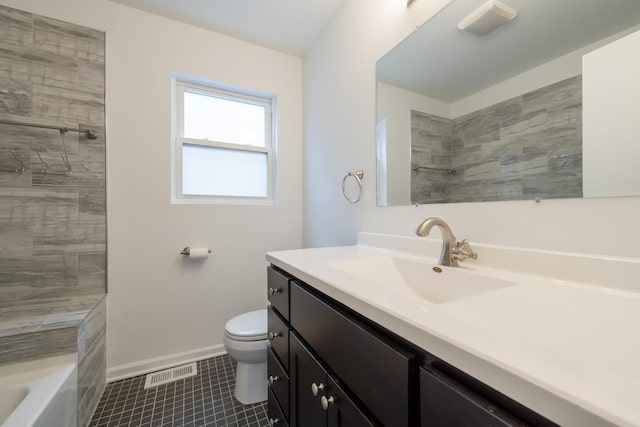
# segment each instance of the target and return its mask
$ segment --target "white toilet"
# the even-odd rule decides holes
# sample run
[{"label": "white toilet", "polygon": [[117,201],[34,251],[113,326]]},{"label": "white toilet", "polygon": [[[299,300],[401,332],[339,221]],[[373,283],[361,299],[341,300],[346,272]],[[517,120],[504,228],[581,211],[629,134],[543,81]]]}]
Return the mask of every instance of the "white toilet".
[{"label": "white toilet", "polygon": [[261,309],[236,316],[229,320],[225,326],[224,345],[228,353],[237,363],[235,393],[236,399],[243,404],[251,404],[267,400],[267,309]]}]

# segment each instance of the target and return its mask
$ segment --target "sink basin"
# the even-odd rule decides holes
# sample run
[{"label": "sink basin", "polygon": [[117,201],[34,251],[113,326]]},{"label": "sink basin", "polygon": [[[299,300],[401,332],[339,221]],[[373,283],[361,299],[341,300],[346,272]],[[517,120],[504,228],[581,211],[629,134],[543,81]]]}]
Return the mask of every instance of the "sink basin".
[{"label": "sink basin", "polygon": [[514,284],[514,282],[498,279],[464,271],[456,268],[444,267],[388,256],[357,258],[327,262],[326,265],[353,276],[369,281],[378,285],[386,286],[394,289],[407,288],[412,292],[422,298],[432,303],[441,303],[460,300],[476,295],[503,288]]}]

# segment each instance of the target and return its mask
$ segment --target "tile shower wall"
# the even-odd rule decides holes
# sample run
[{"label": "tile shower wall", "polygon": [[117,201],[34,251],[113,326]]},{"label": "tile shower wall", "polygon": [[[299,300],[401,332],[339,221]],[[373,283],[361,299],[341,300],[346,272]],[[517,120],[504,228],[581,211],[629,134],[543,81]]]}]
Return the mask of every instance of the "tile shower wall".
[{"label": "tile shower wall", "polygon": [[80,426],[88,425],[106,384],[106,301],[104,297],[99,304],[84,318],[77,331],[78,373],[78,397],[77,401],[78,421]]},{"label": "tile shower wall", "polygon": [[76,405],[78,422],[81,426],[87,425],[104,389],[106,381],[106,296],[102,295],[82,296],[24,306],[17,306],[0,309],[0,365],[9,364],[63,354],[77,353],[77,373],[75,380],[78,392]]},{"label": "tile shower wall", "polygon": [[[446,164],[446,156],[440,155],[447,143],[446,126],[448,119],[412,111],[412,202],[420,203],[508,200],[532,199],[536,197],[551,198],[582,197],[582,121],[581,76],[576,76],[449,121],[451,128],[451,163]],[[442,172],[421,168],[419,166],[451,168],[457,172],[447,181]],[[425,151],[431,156],[425,161]],[[432,130],[428,133],[423,132],[425,128]]]},{"label": "tile shower wall", "polygon": [[[90,140],[82,134],[69,132],[63,137],[72,171],[70,176],[64,176],[63,143],[58,131],[0,124],[0,255],[0,308],[71,296],[105,292],[106,283],[105,190],[105,172],[104,33],[91,29],[5,7],[0,7],[0,119],[69,127],[91,127],[99,132],[98,140]],[[24,166],[24,173],[15,173],[20,164],[11,158],[11,150]],[[40,158],[49,164],[49,173],[45,176]]]},{"label": "tile shower wall", "polygon": [[452,177],[448,172],[451,168],[453,161],[452,157],[453,127],[452,120],[416,111],[411,111],[411,203],[440,203],[450,201],[453,186]]}]

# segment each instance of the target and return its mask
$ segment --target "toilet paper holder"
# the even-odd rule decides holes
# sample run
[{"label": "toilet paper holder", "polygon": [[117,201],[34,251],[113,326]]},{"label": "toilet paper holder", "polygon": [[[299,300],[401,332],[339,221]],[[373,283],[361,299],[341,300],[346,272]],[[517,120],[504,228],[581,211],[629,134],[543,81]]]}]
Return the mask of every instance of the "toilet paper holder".
[{"label": "toilet paper holder", "polygon": [[[185,255],[187,256],[191,255],[191,247],[187,246],[180,252],[181,255]],[[210,255],[212,253],[211,249],[207,249],[207,251]]]}]

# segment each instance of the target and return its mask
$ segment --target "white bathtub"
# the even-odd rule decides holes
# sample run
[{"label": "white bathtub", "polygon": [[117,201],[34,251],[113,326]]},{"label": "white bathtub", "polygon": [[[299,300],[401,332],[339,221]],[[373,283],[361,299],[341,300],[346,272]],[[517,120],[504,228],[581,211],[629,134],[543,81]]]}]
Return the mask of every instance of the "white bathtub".
[{"label": "white bathtub", "polygon": [[57,426],[72,427],[77,425],[77,372],[76,365],[77,355],[76,353],[15,364],[0,366],[0,427],[16,427]]}]

